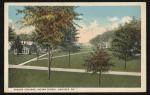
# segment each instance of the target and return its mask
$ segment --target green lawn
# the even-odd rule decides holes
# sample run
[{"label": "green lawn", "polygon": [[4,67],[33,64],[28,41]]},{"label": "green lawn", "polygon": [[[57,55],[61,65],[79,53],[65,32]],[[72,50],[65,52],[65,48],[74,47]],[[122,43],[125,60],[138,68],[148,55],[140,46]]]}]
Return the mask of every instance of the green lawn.
[{"label": "green lawn", "polygon": [[[68,60],[69,58],[68,56],[56,58],[53,59],[52,63],[52,67],[63,68],[71,68],[80,69],[84,69],[84,68],[83,64],[85,63],[85,59],[87,59],[90,55],[90,53],[84,53],[84,54],[71,55],[71,63],[70,67],[69,64]],[[124,70],[124,62],[123,60],[119,60],[118,58],[113,56],[110,51],[109,54],[112,55],[112,59],[110,61],[115,65],[112,68],[112,70],[119,71],[123,71],[140,72],[141,70],[141,60],[140,56],[136,57],[131,60],[127,62],[127,68],[128,69]],[[19,64],[23,62],[27,61],[35,57],[37,56],[35,55],[20,55],[18,56],[14,55],[10,55],[9,53],[9,64]],[[46,59],[45,60],[33,61],[26,64],[24,65],[43,66],[47,67],[48,65],[47,61],[49,60]],[[66,54],[68,54],[68,52],[63,52],[65,51],[58,50],[53,53],[53,56],[58,56]],[[88,52],[91,50],[89,49],[82,49],[79,51],[74,53],[84,52]],[[47,56],[45,56],[41,58],[47,58]]]},{"label": "green lawn", "polygon": [[16,65],[29,60],[36,57],[36,55],[35,54],[29,55],[20,55],[16,56],[18,55],[9,54],[9,64],[13,64]]},{"label": "green lawn", "polygon": [[[82,69],[84,68],[83,63],[84,65],[85,59],[87,59],[90,55],[90,53],[85,53],[83,54],[71,55],[71,66],[69,66],[68,61],[68,56],[58,58],[54,58],[52,62],[52,67],[65,68],[71,68]],[[126,71],[135,72],[139,72],[141,71],[141,67],[140,62],[141,64],[140,55],[139,57],[135,57],[135,58],[127,62],[127,68],[128,69],[124,70],[124,61],[122,60],[120,60],[116,57],[111,57],[113,58],[109,61],[111,62],[115,65],[112,68],[112,70],[119,71]],[[39,66],[43,66],[47,67],[48,65],[47,61],[49,60],[46,59],[44,60],[35,61],[25,64],[28,65]]]},{"label": "green lawn", "polygon": [[[127,62],[127,67],[125,71],[139,72],[141,72],[141,57],[139,56],[137,57],[136,57],[133,59]],[[124,70],[124,61],[122,60],[117,59],[119,58],[113,57],[112,57],[111,61],[114,65],[112,68],[112,70],[119,71]]]},{"label": "green lawn", "polygon": [[[9,87],[98,87],[98,76],[97,74],[93,75],[86,73],[80,73],[62,72],[52,72],[51,75],[51,80],[48,80],[48,72],[46,71],[34,70],[16,69],[9,69]],[[141,81],[139,76],[129,76],[111,75],[102,75],[101,83],[101,87],[140,87],[140,81]]]},{"label": "green lawn", "polygon": [[[127,67],[125,71],[137,72],[141,72],[141,56],[136,56],[131,59],[132,60],[127,61]],[[109,54],[110,56],[111,54],[111,58],[110,63],[111,61],[114,65],[112,68],[112,70],[120,71],[124,70],[125,65],[123,60],[119,59],[119,58],[114,56],[111,51],[107,50],[106,50]]]},{"label": "green lawn", "polygon": [[[66,51],[63,51],[59,49],[57,51],[53,51],[53,56],[55,56],[66,55],[70,52]],[[75,53],[84,52],[92,51],[92,49],[80,49],[80,50],[75,52],[71,52],[71,53]],[[48,55],[46,56],[41,57],[41,58],[45,58],[49,56]]]},{"label": "green lawn", "polygon": [[[13,52],[10,52],[9,55],[9,64],[13,64],[16,65],[29,60],[36,57],[36,54],[30,54],[32,55],[25,54],[27,55],[22,54],[18,55],[18,56],[11,53]],[[53,56],[57,56],[61,55],[68,54],[68,52],[65,52],[61,50],[57,50],[59,51],[55,51],[53,52]],[[87,51],[90,49],[83,49],[80,51],[77,52],[86,51]],[[44,57],[40,57],[43,58],[48,57],[46,56],[42,56]],[[40,55],[42,55],[41,53]]]},{"label": "green lawn", "polygon": [[[83,65],[83,64],[85,60],[90,54],[88,52],[87,54],[83,53],[85,54],[73,55],[71,57],[71,65],[69,66],[68,58],[70,58],[68,56],[56,58],[53,59],[52,63],[52,67],[67,68],[75,68],[80,69],[84,68]],[[30,62],[24,65],[42,66],[43,66],[47,67],[48,66],[47,61],[49,60],[38,60],[40,61],[36,61]]]}]

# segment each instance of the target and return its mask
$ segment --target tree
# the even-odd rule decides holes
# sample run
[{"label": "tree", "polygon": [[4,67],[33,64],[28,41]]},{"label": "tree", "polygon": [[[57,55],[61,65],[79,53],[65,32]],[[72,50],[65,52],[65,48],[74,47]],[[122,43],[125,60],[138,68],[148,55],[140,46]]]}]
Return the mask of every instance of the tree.
[{"label": "tree", "polygon": [[[13,29],[11,25],[8,27],[9,31],[8,29],[9,35],[9,40],[10,44],[11,48],[10,46],[10,51],[14,51],[15,47],[14,48],[15,44],[14,44],[16,39],[16,35],[17,36],[14,29]],[[15,57],[13,56],[12,55],[13,59],[14,64],[15,62]],[[13,53],[14,55],[14,52],[10,52],[8,53]]]},{"label": "tree", "polygon": [[107,42],[111,39],[113,38],[114,34],[114,30],[110,30],[108,31],[107,31],[102,34],[98,35],[90,40],[90,42],[93,46],[97,46],[99,43],[103,42]]},{"label": "tree", "polygon": [[14,49],[18,50],[17,51],[17,55],[20,53],[22,53],[23,45],[22,47],[21,41],[19,36],[18,35],[14,43]]},{"label": "tree", "polygon": [[109,70],[111,66],[114,66],[108,61],[110,60],[110,56],[102,49],[97,46],[97,47],[93,53],[92,52],[90,58],[89,56],[84,65],[86,68],[88,72],[98,73],[99,77],[99,86],[100,88],[101,80],[101,75],[103,71],[108,71]]},{"label": "tree", "polygon": [[14,49],[14,45],[13,45],[16,38],[16,33],[14,32],[15,30],[11,27],[13,26],[9,26],[9,31],[8,29],[9,33],[9,41],[11,44],[11,49]]},{"label": "tree", "polygon": [[27,34],[22,33],[22,34],[17,35],[21,37],[19,38],[23,41],[30,41],[31,39],[30,40],[30,36],[31,35]]},{"label": "tree", "polygon": [[91,39],[90,42],[93,46],[97,46],[100,40],[101,36],[102,35],[97,35],[97,36]]},{"label": "tree", "polygon": [[21,21],[20,21],[24,26],[29,25],[34,26],[38,36],[38,42],[41,44],[45,45],[48,49],[48,64],[49,80],[50,78],[50,71],[52,60],[52,52],[53,48],[60,44],[61,41],[63,37],[63,32],[62,34],[61,29],[68,29],[68,27],[73,27],[75,24],[74,20],[75,20],[79,19],[76,17],[80,14],[78,14],[73,10],[77,7],[71,6],[27,6],[26,8],[25,6],[23,10],[18,10],[18,14],[19,13],[25,14]]},{"label": "tree", "polygon": [[36,52],[37,62],[39,58],[39,52],[40,54],[39,49],[38,45],[39,47],[40,45],[40,43],[38,43],[38,36],[36,32],[35,31],[31,33],[30,36],[30,40],[32,40],[33,41],[32,48],[33,51]]},{"label": "tree", "polygon": [[[138,23],[134,20],[129,23],[124,24],[126,25],[120,25],[120,27],[115,31],[115,35],[113,39],[111,44],[112,44],[111,52],[112,51],[114,52],[112,53],[120,59],[124,60],[124,65],[125,63],[124,69],[126,70],[127,65],[126,67],[126,65],[128,60],[129,60],[139,51],[140,47],[140,29],[139,25],[138,25],[136,25],[140,23]],[[138,26],[138,28],[136,27]]]},{"label": "tree", "polygon": [[[77,35],[78,33],[77,33],[77,30],[75,29],[75,27],[71,27],[71,29],[69,29],[69,31],[68,30],[63,30],[64,33],[64,37],[62,41],[60,46],[62,46],[64,51],[68,51],[69,54],[69,57],[68,60],[69,60],[68,63],[69,63],[69,66],[72,65],[70,64],[70,52],[74,52],[77,51],[79,48],[76,46],[77,39],[78,38]],[[66,31],[68,31],[66,32]],[[69,32],[70,31],[70,32]]]},{"label": "tree", "polygon": [[133,18],[133,19],[129,24],[128,26],[130,26],[132,32],[133,32],[135,36],[136,37],[131,40],[134,40],[134,52],[135,54],[140,53],[141,53],[141,20],[137,19],[134,17]]},{"label": "tree", "polygon": [[13,28],[10,26],[9,27],[9,41],[14,41],[16,37],[16,33],[15,33]]},{"label": "tree", "polygon": [[38,62],[39,56],[39,52],[37,44],[33,42],[31,46],[31,51],[36,53],[37,60]]}]

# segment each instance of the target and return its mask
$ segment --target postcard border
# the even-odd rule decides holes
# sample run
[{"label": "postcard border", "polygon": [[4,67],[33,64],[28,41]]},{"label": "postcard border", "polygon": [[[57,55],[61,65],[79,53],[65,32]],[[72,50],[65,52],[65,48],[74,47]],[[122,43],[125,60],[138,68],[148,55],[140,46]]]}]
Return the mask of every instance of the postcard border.
[{"label": "postcard border", "polygon": [[[55,2],[51,3],[45,2],[35,2],[23,3],[19,2],[15,3],[9,3],[5,2],[4,5],[4,23],[5,21],[4,30],[4,40],[5,38],[4,46],[5,50],[4,51],[4,61],[5,59],[4,68],[4,92],[9,92],[13,93],[20,92],[19,90],[13,90],[18,88],[9,88],[8,85],[9,81],[8,80],[8,6],[12,5],[23,6],[29,6],[27,5],[36,6],[34,5],[42,6],[46,6],[50,4],[52,6],[69,6],[67,5],[76,6],[141,6],[141,65],[141,88],[74,88],[74,90],[73,91],[71,90],[68,91],[64,90],[57,90],[60,88],[56,88],[56,90],[47,90],[47,92],[67,92],[65,93],[70,92],[103,92],[146,92],[146,2],[89,2],[79,3],[75,2],[73,3],[65,2],[61,3]],[[43,91],[36,90],[39,89],[41,88],[34,88],[35,90],[25,90],[21,91],[22,92],[20,93],[25,92],[43,92]],[[48,89],[50,88],[45,88]],[[24,87],[23,89],[25,89]]]}]

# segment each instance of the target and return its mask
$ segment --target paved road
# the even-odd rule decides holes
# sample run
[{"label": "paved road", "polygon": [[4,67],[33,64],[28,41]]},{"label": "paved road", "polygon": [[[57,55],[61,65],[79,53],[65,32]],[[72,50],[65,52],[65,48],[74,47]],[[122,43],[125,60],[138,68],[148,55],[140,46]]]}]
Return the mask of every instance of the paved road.
[{"label": "paved road", "polygon": [[[104,72],[101,74],[105,74],[118,75],[122,75],[135,76],[141,76],[141,73],[139,72],[127,72],[113,71],[107,71],[109,72]],[[9,68],[14,68],[23,69],[27,69],[40,70],[48,70],[48,68],[46,67],[32,66],[27,66],[13,65],[9,65]],[[87,72],[83,69],[76,69],[62,68],[51,68],[52,71],[56,71],[69,72],[83,73],[90,73],[92,72]]]}]

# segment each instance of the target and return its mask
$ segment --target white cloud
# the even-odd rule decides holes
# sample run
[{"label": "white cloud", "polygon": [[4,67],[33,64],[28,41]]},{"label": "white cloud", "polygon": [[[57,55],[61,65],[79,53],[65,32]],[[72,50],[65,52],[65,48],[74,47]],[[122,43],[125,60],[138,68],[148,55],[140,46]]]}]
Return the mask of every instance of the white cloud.
[{"label": "white cloud", "polygon": [[12,20],[13,19],[9,19],[9,21],[8,21],[10,26],[13,27],[11,28],[15,30],[13,31],[17,33],[15,34],[20,34],[24,33],[27,34],[32,32],[32,30],[33,32],[35,28],[33,26],[29,26],[20,28],[20,25]]},{"label": "white cloud", "polygon": [[110,29],[114,29],[118,27],[119,27],[119,22],[115,22],[111,24]]},{"label": "white cloud", "polygon": [[112,17],[108,17],[108,21],[113,22],[118,21],[120,19],[118,17],[114,16]]},{"label": "white cloud", "polygon": [[13,21],[12,19],[9,19],[9,22],[10,24],[14,22]]},{"label": "white cloud", "polygon": [[15,30],[16,34],[23,34],[21,33],[27,34],[33,32],[35,28],[32,26],[27,26],[29,27],[24,27],[20,29],[21,28],[16,28]]},{"label": "white cloud", "polygon": [[110,18],[109,16],[108,20],[110,24],[110,26],[108,26],[108,29],[111,29],[109,30],[117,28],[120,24],[123,25],[126,23],[129,23],[132,19],[133,18],[129,16],[125,16],[119,19],[118,17],[114,17]]},{"label": "white cloud", "polygon": [[98,24],[96,20],[92,22],[88,25],[84,25],[86,24],[82,25],[82,29],[81,27],[78,32],[79,32],[78,38],[79,36],[79,42],[82,43],[88,43],[89,41],[90,40],[99,34],[101,34],[105,32],[106,30],[106,28]]},{"label": "white cloud", "polygon": [[78,18],[83,19],[83,16],[79,15],[81,16],[78,16]]},{"label": "white cloud", "polygon": [[9,18],[8,23],[10,27],[11,25],[12,29],[16,29],[16,25],[11,18],[10,20]]},{"label": "white cloud", "polygon": [[129,23],[132,19],[133,18],[129,16],[125,16],[121,19],[121,23],[124,24],[125,23]]}]

